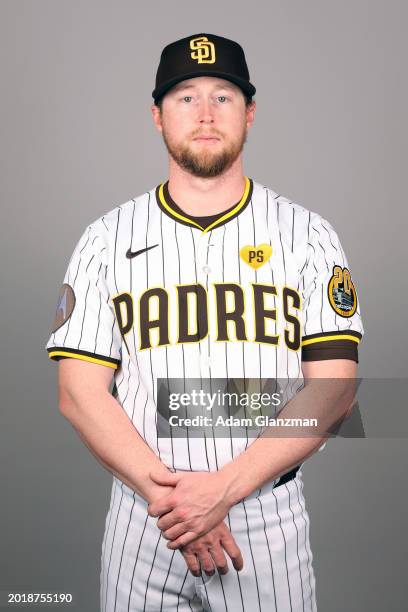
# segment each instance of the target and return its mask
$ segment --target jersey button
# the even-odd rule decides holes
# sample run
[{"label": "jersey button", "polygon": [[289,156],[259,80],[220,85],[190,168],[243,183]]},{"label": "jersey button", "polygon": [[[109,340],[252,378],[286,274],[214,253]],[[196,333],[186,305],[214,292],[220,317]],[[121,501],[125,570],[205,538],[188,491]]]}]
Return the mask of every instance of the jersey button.
[{"label": "jersey button", "polygon": [[211,271],[211,269],[208,265],[204,265],[202,268],[202,270],[205,274],[209,274]]}]

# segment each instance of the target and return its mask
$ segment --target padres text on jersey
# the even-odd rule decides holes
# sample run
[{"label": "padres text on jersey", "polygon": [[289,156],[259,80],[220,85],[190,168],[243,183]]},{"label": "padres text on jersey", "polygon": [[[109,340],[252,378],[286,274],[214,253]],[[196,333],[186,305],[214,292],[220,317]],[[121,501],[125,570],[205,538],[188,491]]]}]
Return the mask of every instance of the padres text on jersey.
[{"label": "padres text on jersey", "polygon": [[246,186],[240,201],[205,227],[175,207],[164,184],[111,210],[89,225],[76,245],[64,278],[51,335],[46,346],[50,358],[74,357],[115,368],[115,395],[141,435],[169,468],[193,470],[215,470],[230,461],[251,443],[244,439],[216,439],[205,449],[206,440],[171,440],[157,437],[157,378],[283,378],[302,379],[301,361],[334,358],[357,359],[357,346],[363,334],[358,300],[349,265],[336,232],[326,219],[246,177]]}]

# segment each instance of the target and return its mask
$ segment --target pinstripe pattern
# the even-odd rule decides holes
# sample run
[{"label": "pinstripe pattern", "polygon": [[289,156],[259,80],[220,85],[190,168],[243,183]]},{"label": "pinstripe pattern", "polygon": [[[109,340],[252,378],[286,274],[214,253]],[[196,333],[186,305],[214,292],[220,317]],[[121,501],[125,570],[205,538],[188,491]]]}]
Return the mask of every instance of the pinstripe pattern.
[{"label": "pinstripe pattern", "polygon": [[209,602],[213,610],[244,610],[272,612],[315,612],[315,581],[312,565],[312,554],[304,542],[309,541],[309,520],[304,505],[300,472],[295,479],[271,491],[265,486],[259,494],[253,494],[232,508],[225,520],[242,551],[245,561],[244,569],[239,573],[232,569],[225,575],[215,574],[211,577],[206,577],[199,590],[203,598],[204,609],[210,609],[205,605]]},{"label": "pinstripe pattern", "polygon": [[[115,477],[112,488],[111,504],[106,521],[110,528],[106,529],[102,549],[114,551],[111,555],[102,555],[101,611],[120,610],[185,610],[189,609],[222,611],[251,610],[306,612],[315,612],[315,581],[309,544],[309,521],[302,492],[301,472],[295,479],[275,489],[266,486],[231,508],[225,520],[244,556],[244,568],[240,573],[231,568],[228,574],[196,578],[186,572],[186,566],[180,552],[167,549],[154,520],[147,515],[145,502],[124,484],[122,501],[120,483]],[[114,530],[118,540],[125,541],[125,546],[116,550],[109,546]]]},{"label": "pinstripe pattern", "polygon": [[[72,357],[85,358],[94,355],[115,369],[113,394],[148,445],[171,470],[215,471],[243,452],[255,439],[247,435],[243,438],[206,436],[202,438],[158,438],[157,379],[184,379],[198,378],[214,392],[214,378],[257,380],[272,378],[289,379],[291,396],[302,386],[302,351],[315,344],[337,346],[330,335],[354,334],[356,342],[364,333],[359,307],[349,319],[336,313],[327,299],[327,287],[335,265],[350,269],[337,233],[326,219],[255,182],[239,213],[206,231],[175,219],[167,208],[158,205],[156,188],[111,210],[86,228],[71,255],[63,282],[71,285],[77,302],[70,318],[49,337],[46,348],[54,359],[65,349]],[[101,553],[100,594],[101,612],[153,610],[210,610],[217,612],[258,609],[273,612],[316,612],[315,584],[309,538],[309,521],[302,490],[301,470],[295,479],[273,489],[274,480],[232,507],[225,520],[244,554],[245,568],[241,573],[231,569],[227,575],[195,578],[188,572],[181,553],[168,550],[153,519],[146,514],[146,502],[114,476],[110,504],[106,517]],[[207,293],[209,333],[201,342],[178,343],[177,285],[201,285]],[[157,346],[159,335],[151,331],[151,349],[140,350],[139,303],[142,294],[149,288],[165,288],[168,296],[169,345]],[[217,341],[215,283],[234,283],[242,288],[245,301],[245,342],[237,341],[235,324],[229,320],[227,330],[229,341]],[[254,342],[253,283],[277,288],[266,308],[276,308],[277,317],[268,321],[268,333],[279,336],[279,344]],[[305,345],[297,350],[288,349],[284,341],[285,321],[281,302],[285,285],[299,293],[302,308],[296,313]],[[134,323],[127,335],[121,336],[112,298],[125,293],[132,295]],[[254,270],[240,255],[242,247],[269,244],[273,252],[267,263]],[[158,245],[131,259],[125,256],[129,247],[132,252]],[[151,301],[151,320],[158,316],[157,302]]]}]

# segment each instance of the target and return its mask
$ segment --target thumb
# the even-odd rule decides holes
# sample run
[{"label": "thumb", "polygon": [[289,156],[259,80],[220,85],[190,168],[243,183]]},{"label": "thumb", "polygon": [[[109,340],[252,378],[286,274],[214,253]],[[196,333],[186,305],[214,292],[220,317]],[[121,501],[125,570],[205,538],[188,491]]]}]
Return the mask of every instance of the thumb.
[{"label": "thumb", "polygon": [[155,482],[159,484],[176,485],[180,478],[179,474],[168,472],[169,473],[162,472],[160,473],[150,472],[150,478]]}]

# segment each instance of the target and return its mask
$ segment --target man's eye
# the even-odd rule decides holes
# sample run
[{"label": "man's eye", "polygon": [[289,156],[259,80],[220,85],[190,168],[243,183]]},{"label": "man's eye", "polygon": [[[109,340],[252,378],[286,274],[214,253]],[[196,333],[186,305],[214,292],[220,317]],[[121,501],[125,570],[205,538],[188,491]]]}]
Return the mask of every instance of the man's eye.
[{"label": "man's eye", "polygon": [[193,98],[190,96],[184,96],[183,99],[185,101],[189,101]]},{"label": "man's eye", "polygon": [[227,100],[227,97],[225,96],[218,96],[218,100],[221,100],[222,102]]}]

